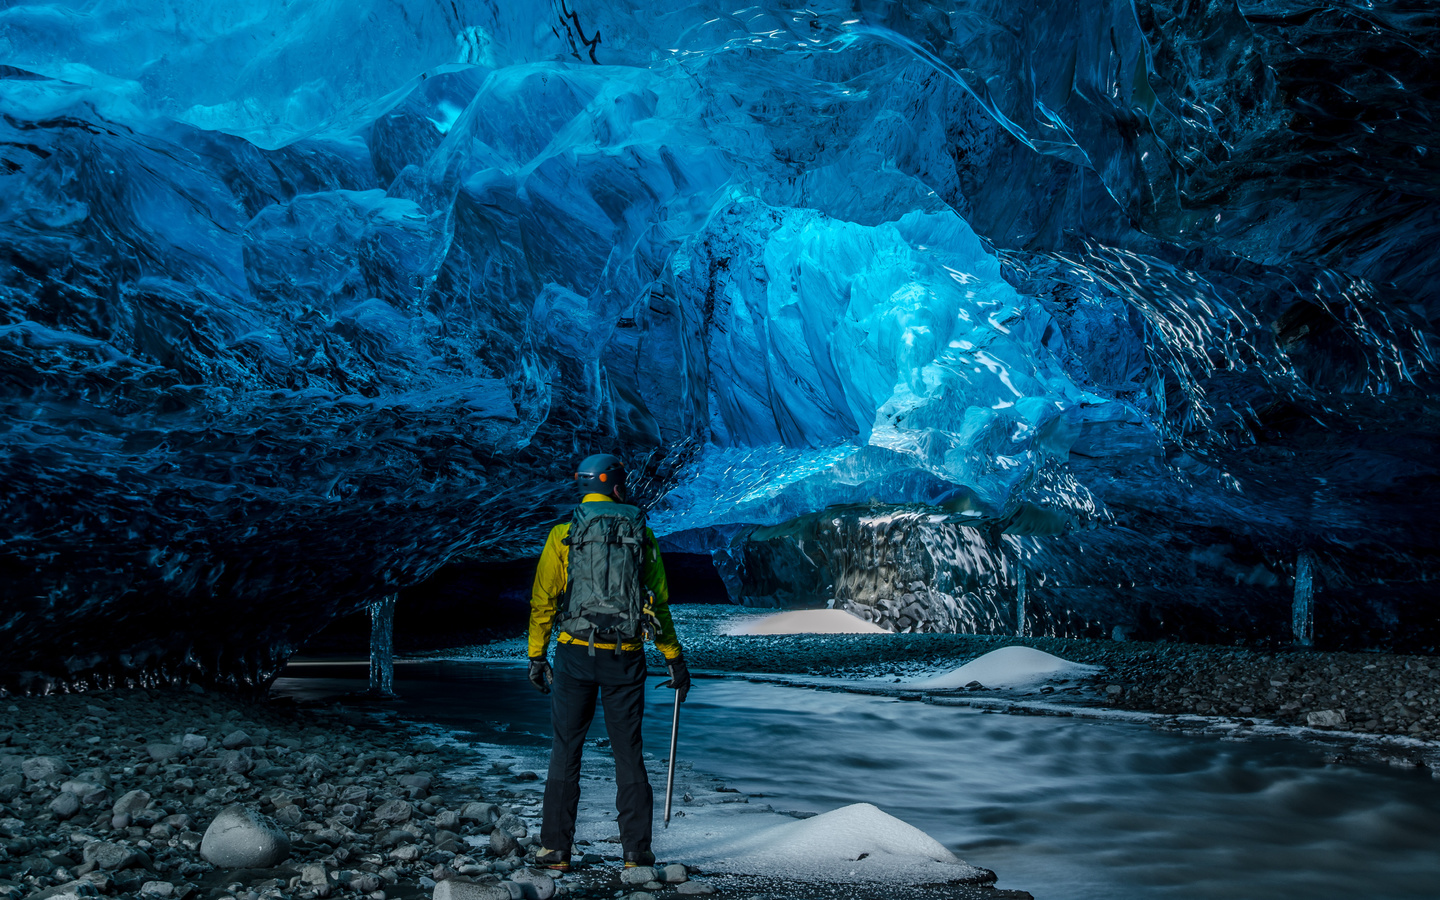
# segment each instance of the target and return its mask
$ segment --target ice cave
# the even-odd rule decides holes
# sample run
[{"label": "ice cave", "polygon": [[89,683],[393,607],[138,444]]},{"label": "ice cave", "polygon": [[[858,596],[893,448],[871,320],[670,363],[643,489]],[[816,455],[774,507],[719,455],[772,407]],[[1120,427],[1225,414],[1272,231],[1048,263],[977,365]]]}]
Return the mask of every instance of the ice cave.
[{"label": "ice cave", "polygon": [[[859,619],[845,647],[879,634],[928,648],[950,639],[1019,639],[1056,654],[1071,646],[1318,656],[1261,686],[1272,695],[1353,657],[1356,671],[1413,675],[1386,705],[1294,700],[1292,720],[1408,737],[1439,767],[1440,665],[1440,423],[1435,346],[1440,299],[1440,14],[1432,4],[1386,0],[745,0],[9,0],[0,12],[0,710],[13,699],[161,689],[264,694],[295,656],[345,639],[397,594],[396,628],[429,629],[428,648],[519,627],[542,541],[577,503],[571,475],[582,456],[617,453],[674,572],[676,606],[705,593],[716,616],[829,610]],[[723,627],[733,646],[810,648],[823,639]],[[23,727],[0,720],[0,756],[26,756]],[[779,675],[784,667],[758,651],[734,667]],[[1101,700],[1126,700],[1131,681],[1100,677]]]}]

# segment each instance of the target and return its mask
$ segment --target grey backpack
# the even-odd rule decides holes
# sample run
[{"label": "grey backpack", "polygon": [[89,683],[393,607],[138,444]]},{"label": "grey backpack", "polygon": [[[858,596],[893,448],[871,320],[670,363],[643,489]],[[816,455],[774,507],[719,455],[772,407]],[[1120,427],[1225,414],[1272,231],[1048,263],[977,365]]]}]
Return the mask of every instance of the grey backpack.
[{"label": "grey backpack", "polygon": [[563,631],[590,642],[592,655],[596,641],[615,642],[617,651],[621,642],[634,640],[651,631],[654,612],[643,577],[643,559],[646,531],[643,511],[635,506],[613,502],[609,503],[583,503],[576,507],[568,536],[563,540],[569,547],[568,577],[560,624]]}]

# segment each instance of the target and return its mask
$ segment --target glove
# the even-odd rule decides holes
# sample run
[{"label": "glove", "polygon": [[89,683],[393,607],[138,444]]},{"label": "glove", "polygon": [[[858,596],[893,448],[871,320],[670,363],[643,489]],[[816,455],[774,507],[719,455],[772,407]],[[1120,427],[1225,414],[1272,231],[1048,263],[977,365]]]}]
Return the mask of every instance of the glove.
[{"label": "glove", "polygon": [[674,688],[678,693],[678,699],[682,704],[685,700],[691,685],[691,678],[687,665],[682,656],[678,656],[672,659],[667,660],[667,667],[671,680],[662,686]]},{"label": "glove", "polygon": [[529,658],[528,678],[542,694],[550,694],[550,685],[554,680],[552,668],[544,656]]}]

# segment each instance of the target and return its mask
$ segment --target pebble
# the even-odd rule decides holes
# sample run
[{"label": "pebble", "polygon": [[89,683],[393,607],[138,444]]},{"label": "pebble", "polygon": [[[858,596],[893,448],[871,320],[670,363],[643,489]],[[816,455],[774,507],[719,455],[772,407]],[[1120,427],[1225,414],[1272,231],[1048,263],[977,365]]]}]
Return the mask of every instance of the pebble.
[{"label": "pebble", "polygon": [[221,811],[211,823],[204,834],[200,850],[202,858],[215,865],[226,868],[267,868],[277,865],[289,856],[290,844],[288,836],[269,819],[241,804],[232,804]]},{"label": "pebble", "polygon": [[382,804],[374,811],[374,817],[378,822],[399,824],[408,821],[414,812],[412,805],[405,800],[395,799]]},{"label": "pebble", "polygon": [[490,849],[496,856],[503,857],[517,853],[520,848],[514,835],[502,828],[496,828],[490,832],[489,845]]},{"label": "pebble", "polygon": [[151,799],[150,794],[143,790],[136,789],[126,793],[116,800],[112,807],[113,816],[131,816],[135,813],[146,808]]},{"label": "pebble", "polygon": [[640,885],[657,880],[657,873],[655,868],[650,866],[634,866],[621,869],[621,880],[623,884]]},{"label": "pebble", "polygon": [[77,814],[81,808],[81,800],[74,793],[63,792],[50,803],[49,807],[58,820],[66,820]]},{"label": "pebble", "polygon": [[676,894],[693,895],[703,895],[715,893],[715,888],[706,882],[689,881],[679,884],[676,888]]},{"label": "pebble", "polygon": [[142,858],[139,852],[135,849],[121,844],[109,842],[92,842],[84,846],[82,852],[84,861],[88,863],[94,862],[98,868],[108,871],[116,871],[139,865]]},{"label": "pebble", "polygon": [[68,764],[61,758],[50,756],[40,756],[24,760],[21,764],[21,771],[26,779],[37,782],[48,782],[58,780],[59,776],[69,774],[71,770]]},{"label": "pebble", "polygon": [[250,736],[244,730],[236,730],[225,737],[222,741],[222,747],[227,750],[235,750],[246,747],[251,746],[253,742]]},{"label": "pebble", "polygon": [[438,883],[434,888],[433,900],[512,900],[512,894],[503,884],[491,882],[492,883],[477,884],[455,880],[446,880]]},{"label": "pebble", "polygon": [[668,883],[675,884],[686,882],[688,879],[688,869],[682,864],[675,863],[666,865],[660,869],[660,879]]}]

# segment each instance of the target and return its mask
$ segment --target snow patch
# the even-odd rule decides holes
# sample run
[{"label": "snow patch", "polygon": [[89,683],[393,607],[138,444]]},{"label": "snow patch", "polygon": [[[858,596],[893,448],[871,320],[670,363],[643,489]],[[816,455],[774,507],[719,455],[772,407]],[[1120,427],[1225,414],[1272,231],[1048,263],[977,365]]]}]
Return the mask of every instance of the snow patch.
[{"label": "snow patch", "polygon": [[889,634],[885,629],[843,610],[822,609],[785,612],[739,623],[726,632],[731,635],[832,634]]},{"label": "snow patch", "polygon": [[800,880],[929,883],[975,879],[981,872],[960,860],[944,846],[924,832],[868,803],[857,803],[806,819],[756,827],[756,814],[734,816],[737,822],[724,815],[677,819],[667,831],[663,840],[665,854],[709,870]]},{"label": "snow patch", "polygon": [[1101,671],[1097,666],[1075,663],[1030,647],[1010,646],[990,652],[948,673],[913,682],[914,687],[936,689],[960,688],[972,682],[978,682],[989,688],[1024,686],[1060,677],[1078,677]]}]

